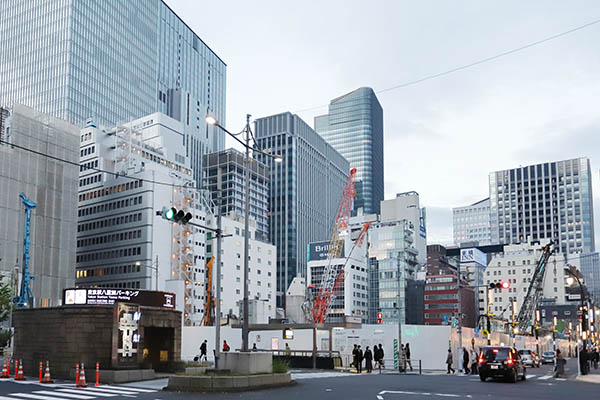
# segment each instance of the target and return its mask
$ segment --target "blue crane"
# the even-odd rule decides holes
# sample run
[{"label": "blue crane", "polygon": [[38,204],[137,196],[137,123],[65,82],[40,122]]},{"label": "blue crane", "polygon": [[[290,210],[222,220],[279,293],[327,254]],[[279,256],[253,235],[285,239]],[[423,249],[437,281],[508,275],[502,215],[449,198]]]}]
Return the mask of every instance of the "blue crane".
[{"label": "blue crane", "polygon": [[30,236],[31,214],[33,209],[36,208],[36,203],[28,199],[26,195],[23,192],[19,195],[25,208],[24,242],[23,253],[23,264],[21,285],[19,295],[13,299],[13,301],[19,309],[28,308],[32,308],[34,303],[34,296],[30,286],[30,281],[34,279],[29,273],[29,263],[30,257],[29,250],[31,242],[30,241]]}]

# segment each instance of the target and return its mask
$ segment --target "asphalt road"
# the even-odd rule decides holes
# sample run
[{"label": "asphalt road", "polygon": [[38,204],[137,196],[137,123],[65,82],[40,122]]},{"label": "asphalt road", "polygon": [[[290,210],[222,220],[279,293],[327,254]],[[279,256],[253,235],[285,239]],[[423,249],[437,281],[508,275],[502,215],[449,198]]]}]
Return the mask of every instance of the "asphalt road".
[{"label": "asphalt road", "polygon": [[121,399],[162,400],[173,399],[190,400],[200,397],[210,399],[235,399],[334,400],[371,399],[376,400],[417,399],[446,399],[450,398],[465,399],[562,399],[575,395],[583,399],[594,399],[600,396],[600,384],[586,383],[567,378],[559,379],[552,377],[552,366],[547,365],[540,368],[528,369],[528,380],[514,384],[494,381],[482,383],[477,376],[466,376],[462,374],[450,375],[441,372],[418,375],[378,374],[355,374],[331,372],[296,371],[292,374],[297,384],[283,388],[237,393],[224,393],[200,394],[166,392],[159,390],[160,382],[139,383],[134,386],[126,385],[103,385],[97,388],[80,389],[74,388],[72,383],[64,382],[48,386],[39,385],[31,381],[24,384],[7,381],[0,381],[0,400],[104,400]]}]

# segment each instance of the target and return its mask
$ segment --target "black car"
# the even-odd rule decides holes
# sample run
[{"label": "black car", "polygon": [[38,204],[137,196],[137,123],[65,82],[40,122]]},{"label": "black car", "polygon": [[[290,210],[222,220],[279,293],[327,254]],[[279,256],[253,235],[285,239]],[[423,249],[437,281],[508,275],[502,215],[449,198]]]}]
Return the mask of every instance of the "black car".
[{"label": "black car", "polygon": [[506,346],[488,346],[483,348],[479,356],[478,363],[478,369],[480,378],[482,382],[489,378],[504,378],[511,382],[516,383],[519,377],[524,381],[526,378],[526,368],[517,350],[512,347]]}]

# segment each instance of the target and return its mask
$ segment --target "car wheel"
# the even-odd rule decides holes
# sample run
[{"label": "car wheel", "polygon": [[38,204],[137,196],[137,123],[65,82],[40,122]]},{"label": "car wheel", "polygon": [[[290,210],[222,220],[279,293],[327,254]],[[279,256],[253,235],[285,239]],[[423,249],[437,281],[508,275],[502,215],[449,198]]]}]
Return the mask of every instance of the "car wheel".
[{"label": "car wheel", "polygon": [[485,382],[486,380],[486,376],[482,375],[480,375],[480,378],[481,382]]},{"label": "car wheel", "polygon": [[516,383],[518,379],[518,376],[517,371],[513,371],[511,375],[509,380],[510,380],[511,383]]}]

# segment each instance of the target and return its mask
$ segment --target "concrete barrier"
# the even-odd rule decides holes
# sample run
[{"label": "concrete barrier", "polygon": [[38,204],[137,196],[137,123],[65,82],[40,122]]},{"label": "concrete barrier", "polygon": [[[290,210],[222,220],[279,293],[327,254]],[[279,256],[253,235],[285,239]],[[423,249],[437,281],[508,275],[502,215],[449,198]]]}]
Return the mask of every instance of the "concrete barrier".
[{"label": "concrete barrier", "polygon": [[[152,369],[117,370],[101,370],[99,372],[99,382],[107,384],[120,383],[133,382],[145,380],[151,380],[155,379],[155,371]],[[86,368],[86,376],[88,382],[95,382],[95,369],[90,369]],[[76,372],[74,368],[70,372],[70,378],[75,379]]]},{"label": "concrete barrier", "polygon": [[242,376],[192,376],[178,375],[169,377],[168,385],[164,390],[170,391],[189,392],[217,392],[240,391],[277,387],[289,385],[293,383],[290,373],[281,373],[277,374],[266,374]]},{"label": "concrete barrier", "polygon": [[220,364],[220,368],[229,370],[236,373],[252,375],[251,374],[272,373],[272,363],[273,357],[271,352],[225,352],[221,353]]}]

